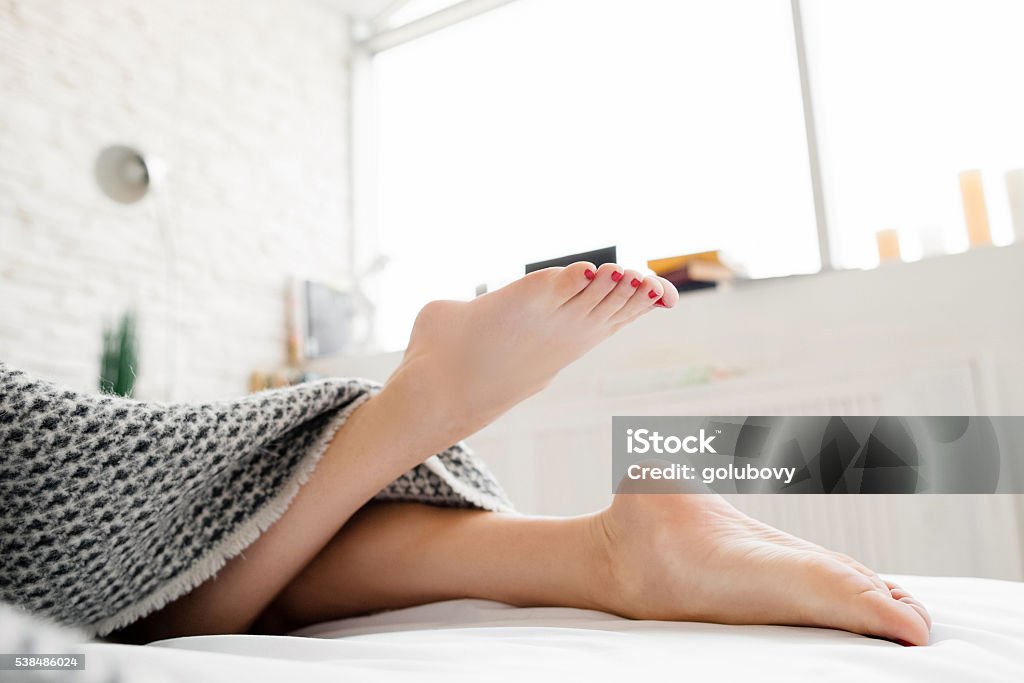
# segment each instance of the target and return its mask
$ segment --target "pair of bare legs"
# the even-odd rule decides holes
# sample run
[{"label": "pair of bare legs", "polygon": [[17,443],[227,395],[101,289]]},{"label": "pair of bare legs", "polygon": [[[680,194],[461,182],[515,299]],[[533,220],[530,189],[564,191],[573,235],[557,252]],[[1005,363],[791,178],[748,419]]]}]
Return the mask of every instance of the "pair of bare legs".
[{"label": "pair of bare legs", "polygon": [[202,586],[116,635],[134,643],[181,635],[242,632],[279,633],[318,621],[460,597],[491,599],[522,606],[565,606],[591,608],[639,619],[695,620],[737,624],[783,624],[836,628],[917,645],[928,643],[930,620],[926,609],[912,597],[847,556],[826,550],[750,519],[715,495],[617,495],[609,509],[576,518],[544,518],[401,503],[365,505],[378,490],[411,467],[484,426],[516,403],[543,388],[558,371],[617,330],[656,307],[674,308],[679,296],[666,281],[611,265],[580,264],[536,272],[502,289],[469,302],[434,302],[418,317],[404,360],[380,393],[357,410],[333,440],[317,468],[284,515],[254,543]]}]

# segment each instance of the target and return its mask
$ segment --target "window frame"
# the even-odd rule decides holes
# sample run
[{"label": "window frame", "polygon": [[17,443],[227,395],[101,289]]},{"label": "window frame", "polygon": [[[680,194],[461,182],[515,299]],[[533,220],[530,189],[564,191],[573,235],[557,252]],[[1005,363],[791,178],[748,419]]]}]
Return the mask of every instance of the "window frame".
[{"label": "window frame", "polygon": [[[349,61],[349,111],[347,126],[349,147],[348,178],[350,198],[348,276],[357,288],[363,276],[380,262],[377,239],[377,225],[373,207],[376,194],[376,151],[377,137],[373,88],[373,59],[377,54],[436,32],[516,1],[512,0],[461,0],[445,8],[399,26],[388,26],[388,19],[409,0],[396,0],[372,18],[350,21],[351,47]],[[790,6],[807,145],[812,196],[821,273],[835,269],[834,241],[828,221],[811,80],[809,74],[806,40],[803,28],[802,0],[790,0]]]}]

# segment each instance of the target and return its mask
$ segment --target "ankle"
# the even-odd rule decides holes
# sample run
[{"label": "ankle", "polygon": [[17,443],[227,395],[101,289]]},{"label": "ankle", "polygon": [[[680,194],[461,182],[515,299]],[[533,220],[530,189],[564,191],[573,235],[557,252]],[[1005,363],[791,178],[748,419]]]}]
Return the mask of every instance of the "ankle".
[{"label": "ankle", "polygon": [[[430,355],[417,355],[405,358],[386,383],[384,389],[395,396],[392,401],[404,414],[413,413],[410,424],[419,426],[431,436],[443,437],[448,440],[436,450],[442,450],[482,429],[516,404],[522,397],[509,398],[490,386],[473,386],[486,373],[472,371],[467,367],[453,367],[451,363],[440,362]],[[502,383],[496,381],[488,384],[499,387]]]},{"label": "ankle", "polygon": [[409,444],[424,452],[423,458],[444,450],[472,433],[468,410],[460,404],[459,398],[453,388],[453,379],[433,376],[430,364],[414,360],[401,365],[386,382],[380,394],[374,399],[387,419],[395,422]]},{"label": "ankle", "polygon": [[586,517],[587,527],[588,565],[585,600],[589,603],[588,608],[625,616],[635,591],[629,576],[624,574],[616,554],[619,543],[616,532],[607,509]]}]

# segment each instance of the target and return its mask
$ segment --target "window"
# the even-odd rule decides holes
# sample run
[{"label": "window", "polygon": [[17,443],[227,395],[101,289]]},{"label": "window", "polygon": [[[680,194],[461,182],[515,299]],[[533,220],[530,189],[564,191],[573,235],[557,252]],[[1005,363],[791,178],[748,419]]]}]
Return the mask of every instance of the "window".
[{"label": "window", "polygon": [[879,262],[874,233],[885,228],[899,230],[902,250],[913,259],[925,248],[949,251],[966,248],[967,237],[959,177],[963,171],[980,170],[992,236],[997,245],[1013,240],[1006,180],[1007,171],[1024,167],[1024,91],[1019,70],[1024,63],[1024,42],[1019,39],[1024,21],[1024,3],[1019,0],[803,0],[803,16],[829,226],[833,235],[836,264],[845,267],[871,266]]},{"label": "window", "polygon": [[[470,298],[477,284],[510,281],[530,262],[615,244],[622,263],[642,266],[647,259],[709,249],[722,249],[754,277],[813,272],[820,268],[817,219],[827,230],[832,265],[852,268],[878,265],[878,232],[896,230],[905,260],[967,246],[961,174],[978,178],[994,244],[1005,244],[1024,231],[1024,98],[1018,71],[1024,62],[1024,3],[1019,0],[519,0],[474,0],[496,9],[378,53],[370,66],[375,101],[373,222],[362,235],[390,264],[368,284],[377,302],[379,343],[386,349],[402,348],[416,311],[431,298]],[[453,5],[452,0],[410,0],[404,22]],[[801,8],[806,79],[801,81],[792,5]],[[816,217],[812,173],[825,203]],[[808,130],[816,144],[815,160],[808,155]],[[397,9],[384,29],[402,24]],[[1016,179],[1017,190],[1008,190],[1008,173]],[[805,117],[805,96],[814,117]]]},{"label": "window", "polygon": [[470,298],[477,284],[512,280],[529,262],[614,244],[623,263],[643,266],[647,259],[707,249],[725,249],[758,276],[816,271],[819,265],[801,97],[789,0],[728,0],[712,2],[666,2],[659,0],[521,0],[376,55],[372,67],[376,108],[377,182],[376,223],[377,247],[391,262],[371,286],[378,301],[377,333],[384,348],[403,347],[415,312],[430,298]]}]

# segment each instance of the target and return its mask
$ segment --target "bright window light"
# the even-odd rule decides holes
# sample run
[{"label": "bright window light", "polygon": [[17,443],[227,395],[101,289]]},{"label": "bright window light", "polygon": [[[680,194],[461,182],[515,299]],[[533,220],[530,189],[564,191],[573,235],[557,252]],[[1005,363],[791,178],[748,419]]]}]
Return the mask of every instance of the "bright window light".
[{"label": "bright window light", "polygon": [[642,268],[647,259],[720,248],[758,277],[817,271],[819,262],[803,113],[789,0],[727,0],[679,2],[656,0],[521,0],[375,56],[373,68],[377,129],[375,239],[391,265],[370,284],[378,304],[378,337],[383,348],[403,348],[416,311],[430,298],[470,298],[477,284],[507,281],[522,274],[524,263],[616,244],[622,264]]},{"label": "bright window light", "polygon": [[1024,3],[1019,0],[859,0],[855,2],[803,0],[804,29],[819,138],[828,221],[834,234],[837,265],[848,267],[872,266],[879,261],[875,233],[887,229],[899,230],[903,255],[916,259],[923,251],[963,249],[968,244],[959,178],[962,171],[980,170],[992,237],[997,244],[1010,242],[1012,231],[1006,180],[1007,171],[1024,168],[1024,89],[1020,73],[1024,58]]}]

